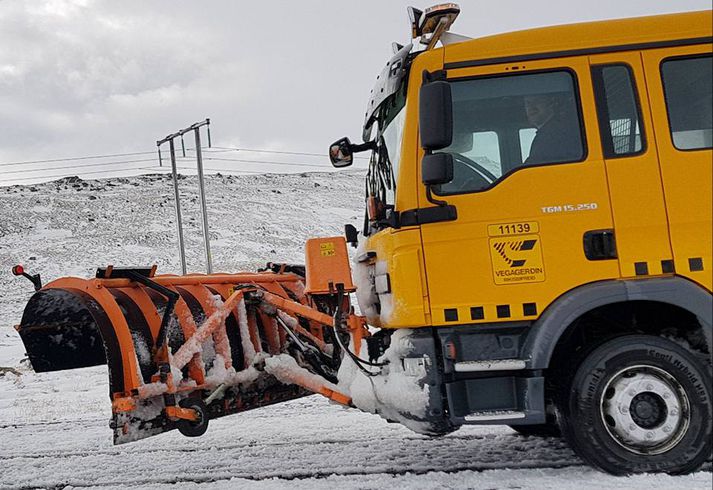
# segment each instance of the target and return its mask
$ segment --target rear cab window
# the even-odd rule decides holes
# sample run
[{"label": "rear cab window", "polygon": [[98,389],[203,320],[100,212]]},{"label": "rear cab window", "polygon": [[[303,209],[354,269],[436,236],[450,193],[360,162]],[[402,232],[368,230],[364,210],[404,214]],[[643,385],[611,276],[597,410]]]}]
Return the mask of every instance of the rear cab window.
[{"label": "rear cab window", "polygon": [[688,150],[709,149],[713,147],[713,58],[709,55],[705,56],[667,59],[661,63],[661,73],[670,130],[672,140],[674,147],[680,150]]}]

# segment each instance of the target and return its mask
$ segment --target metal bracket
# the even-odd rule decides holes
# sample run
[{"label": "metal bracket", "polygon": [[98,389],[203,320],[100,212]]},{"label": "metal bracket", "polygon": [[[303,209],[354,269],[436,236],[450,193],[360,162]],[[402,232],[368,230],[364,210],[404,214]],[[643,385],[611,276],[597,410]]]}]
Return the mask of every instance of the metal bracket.
[{"label": "metal bracket", "polygon": [[164,311],[159,331],[157,336],[156,345],[157,351],[166,341],[168,324],[176,303],[180,297],[179,294],[172,290],[155,282],[139,272],[131,270],[125,270],[126,277],[147,287],[154,290],[168,298],[168,302]]}]

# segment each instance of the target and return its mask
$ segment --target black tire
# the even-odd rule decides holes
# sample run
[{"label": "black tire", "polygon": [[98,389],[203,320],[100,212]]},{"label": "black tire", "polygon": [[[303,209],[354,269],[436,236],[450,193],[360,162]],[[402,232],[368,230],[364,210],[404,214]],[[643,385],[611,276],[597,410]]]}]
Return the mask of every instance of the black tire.
[{"label": "black tire", "polygon": [[180,407],[194,410],[198,413],[199,419],[196,421],[192,421],[181,419],[176,422],[176,425],[180,433],[187,437],[197,437],[202,435],[207,431],[209,420],[206,404],[198,398],[192,397],[184,399],[179,402]]},{"label": "black tire", "polygon": [[521,435],[529,437],[541,437],[545,438],[552,437],[561,437],[561,432],[558,426],[553,423],[551,424],[548,423],[544,424],[522,425],[511,425],[509,427]]},{"label": "black tire", "polygon": [[704,355],[695,353],[670,340],[648,335],[628,335],[608,341],[592,351],[578,367],[560,402],[560,424],[564,437],[576,453],[587,462],[607,472],[618,475],[648,472],[665,472],[671,474],[684,474],[697,470],[711,455],[712,418],[711,414],[712,382],[710,361]]}]

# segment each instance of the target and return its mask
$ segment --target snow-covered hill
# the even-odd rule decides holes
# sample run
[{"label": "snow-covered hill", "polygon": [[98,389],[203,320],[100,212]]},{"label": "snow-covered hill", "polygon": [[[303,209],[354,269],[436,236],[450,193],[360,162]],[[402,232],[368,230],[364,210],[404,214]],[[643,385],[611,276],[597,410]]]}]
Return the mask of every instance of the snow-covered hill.
[{"label": "snow-covered hill", "polygon": [[[158,265],[160,272],[180,272],[176,240],[172,182],[165,176],[148,176],[86,182],[74,178],[33,186],[0,188],[0,369],[0,388],[0,488],[65,487],[210,488],[333,488],[603,488],[711,488],[710,468],[689,476],[647,475],[617,479],[584,466],[560,440],[521,437],[506,427],[467,427],[442,438],[430,439],[368,414],[331,405],[320,397],[310,397],[212,421],[206,436],[187,440],[176,431],[124,446],[112,447],[109,425],[110,407],[105,367],[35,375],[24,360],[24,349],[12,326],[19,323],[24,305],[33,291],[30,283],[9,273],[13,264],[21,263],[47,281],[64,275],[91,276],[98,265]],[[302,262],[305,238],[341,234],[346,222],[360,227],[363,216],[363,174],[359,172],[207,177],[207,195],[215,271],[253,270],[269,261]],[[196,182],[192,177],[181,180],[189,270],[204,271]]]},{"label": "snow-covered hill", "polygon": [[[44,282],[63,276],[90,277],[101,266],[158,265],[158,273],[180,273],[174,202],[173,184],[169,175],[150,175],[140,177],[85,181],[72,177],[53,182],[28,186],[0,187],[0,308],[1,328],[14,321],[19,324],[21,310],[32,289],[30,283],[10,275],[11,266],[21,263],[32,273],[41,273]],[[363,172],[353,172],[324,173],[206,176],[206,192],[214,271],[254,271],[269,261],[304,262],[303,249],[305,240],[312,236],[342,235],[345,222],[361,226],[363,215]],[[205,272],[203,241],[196,177],[183,177],[179,183],[189,272]]]}]

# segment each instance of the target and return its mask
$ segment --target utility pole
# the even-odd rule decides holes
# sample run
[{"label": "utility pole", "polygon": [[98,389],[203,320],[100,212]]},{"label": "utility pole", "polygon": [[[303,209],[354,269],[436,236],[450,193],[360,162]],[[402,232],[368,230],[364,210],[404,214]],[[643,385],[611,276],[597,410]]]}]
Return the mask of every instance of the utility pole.
[{"label": "utility pole", "polygon": [[179,251],[183,275],[187,274],[187,269],[184,240],[177,167],[174,140],[180,137],[183,145],[183,135],[192,131],[195,139],[197,171],[202,222],[206,262],[206,270],[207,274],[212,274],[212,258],[210,246],[208,219],[204,179],[200,130],[204,125],[207,129],[208,147],[211,147],[210,118],[203,121],[195,123],[188,127],[171,134],[156,142],[158,149],[159,163],[162,167],[161,145],[168,142],[172,169],[172,174],[174,187],[175,205],[178,233]]}]

